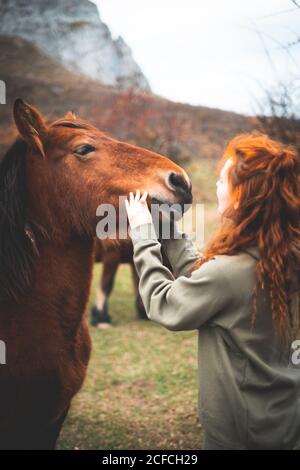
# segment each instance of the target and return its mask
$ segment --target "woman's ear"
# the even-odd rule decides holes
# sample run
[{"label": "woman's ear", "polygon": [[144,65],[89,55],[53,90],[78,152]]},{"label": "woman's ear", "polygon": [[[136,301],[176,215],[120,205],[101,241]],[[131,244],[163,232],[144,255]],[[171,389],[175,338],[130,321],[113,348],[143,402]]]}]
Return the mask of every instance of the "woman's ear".
[{"label": "woman's ear", "polygon": [[45,153],[43,143],[46,133],[46,124],[44,119],[38,110],[24,102],[22,99],[17,99],[14,104],[13,114],[15,123],[18,130],[21,136],[35,152],[39,153],[45,159]]}]

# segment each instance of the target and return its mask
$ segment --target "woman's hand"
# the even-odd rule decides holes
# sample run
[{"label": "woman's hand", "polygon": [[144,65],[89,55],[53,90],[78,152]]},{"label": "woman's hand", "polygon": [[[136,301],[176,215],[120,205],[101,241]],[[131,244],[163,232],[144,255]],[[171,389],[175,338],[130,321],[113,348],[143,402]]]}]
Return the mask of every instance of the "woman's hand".
[{"label": "woman's hand", "polygon": [[153,222],[151,214],[148,208],[146,200],[147,196],[147,192],[145,191],[141,198],[140,195],[140,190],[138,189],[134,198],[132,191],[129,194],[129,201],[125,198],[125,205],[127,213],[130,226],[132,229],[136,227],[145,223],[151,223]]}]

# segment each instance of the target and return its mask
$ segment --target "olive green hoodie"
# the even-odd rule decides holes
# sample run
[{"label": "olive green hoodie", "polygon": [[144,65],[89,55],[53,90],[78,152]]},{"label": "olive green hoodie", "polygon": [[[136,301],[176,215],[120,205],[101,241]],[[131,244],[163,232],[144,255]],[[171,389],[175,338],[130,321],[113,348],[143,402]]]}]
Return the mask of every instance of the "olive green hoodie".
[{"label": "olive green hoodie", "polygon": [[[255,245],[236,255],[218,255],[190,274],[189,269],[200,254],[187,234],[182,233],[182,238],[159,241],[153,224],[148,223],[129,230],[134,249],[134,261],[139,278],[139,289],[148,317],[172,331],[199,329],[199,417],[208,438],[224,447],[240,449],[292,449],[300,437],[300,367],[291,360],[292,337],[288,348],[283,352],[273,324],[269,304],[263,302],[262,291],[258,290],[256,323],[251,328],[253,290],[255,283],[255,265],[260,256]],[[171,263],[174,275],[162,263],[161,244]],[[296,319],[298,304],[298,292],[292,297],[292,312]]]}]

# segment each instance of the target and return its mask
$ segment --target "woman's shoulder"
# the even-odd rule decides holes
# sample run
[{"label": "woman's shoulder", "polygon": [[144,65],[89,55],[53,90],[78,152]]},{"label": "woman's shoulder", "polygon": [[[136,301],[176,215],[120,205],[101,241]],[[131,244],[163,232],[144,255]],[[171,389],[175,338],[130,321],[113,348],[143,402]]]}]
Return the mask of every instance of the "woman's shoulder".
[{"label": "woman's shoulder", "polygon": [[209,261],[211,269],[216,269],[226,278],[233,288],[235,290],[240,288],[242,284],[247,285],[252,284],[255,276],[255,267],[259,257],[258,249],[255,246],[254,249],[250,249],[250,253],[248,248],[235,254],[230,255],[228,254],[220,254],[216,255]]},{"label": "woman's shoulder", "polygon": [[250,246],[243,249],[236,253],[232,254],[221,254],[215,255],[213,259],[216,260],[218,265],[222,266],[222,265],[226,266],[231,265],[238,267],[240,267],[246,263],[247,264],[251,263],[252,264],[257,262],[260,258],[259,251],[256,246]]},{"label": "woman's shoulder", "polygon": [[231,281],[240,280],[240,278],[244,279],[244,277],[253,277],[253,272],[254,274],[256,264],[259,259],[259,252],[257,247],[249,247],[239,251],[238,253],[232,254],[217,254],[199,267],[201,273],[219,273],[219,275],[229,278]]}]

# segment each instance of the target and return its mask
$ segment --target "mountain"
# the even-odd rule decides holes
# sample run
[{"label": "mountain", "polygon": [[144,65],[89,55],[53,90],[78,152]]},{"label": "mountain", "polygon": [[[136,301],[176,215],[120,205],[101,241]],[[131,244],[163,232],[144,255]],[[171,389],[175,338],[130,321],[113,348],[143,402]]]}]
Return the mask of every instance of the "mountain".
[{"label": "mountain", "polygon": [[67,69],[87,76],[102,83],[122,88],[138,88],[144,90],[150,90],[149,83],[132,56],[131,50],[121,37],[113,39],[109,29],[106,24],[101,21],[96,5],[87,0],[0,0],[0,36],[19,37],[32,42],[45,53],[61,62]]},{"label": "mountain", "polygon": [[77,115],[89,121],[112,136],[169,156],[180,163],[191,161],[215,160],[219,158],[227,141],[239,132],[253,129],[256,125],[255,118],[250,118],[231,112],[173,102],[143,90],[120,90],[66,69],[57,59],[51,58],[31,43],[20,38],[0,37],[0,78],[6,83],[7,95],[7,105],[0,105],[0,157],[11,142],[16,132],[12,122],[12,108],[14,100],[19,97],[36,106],[50,119],[63,116],[68,110],[74,110]]}]

